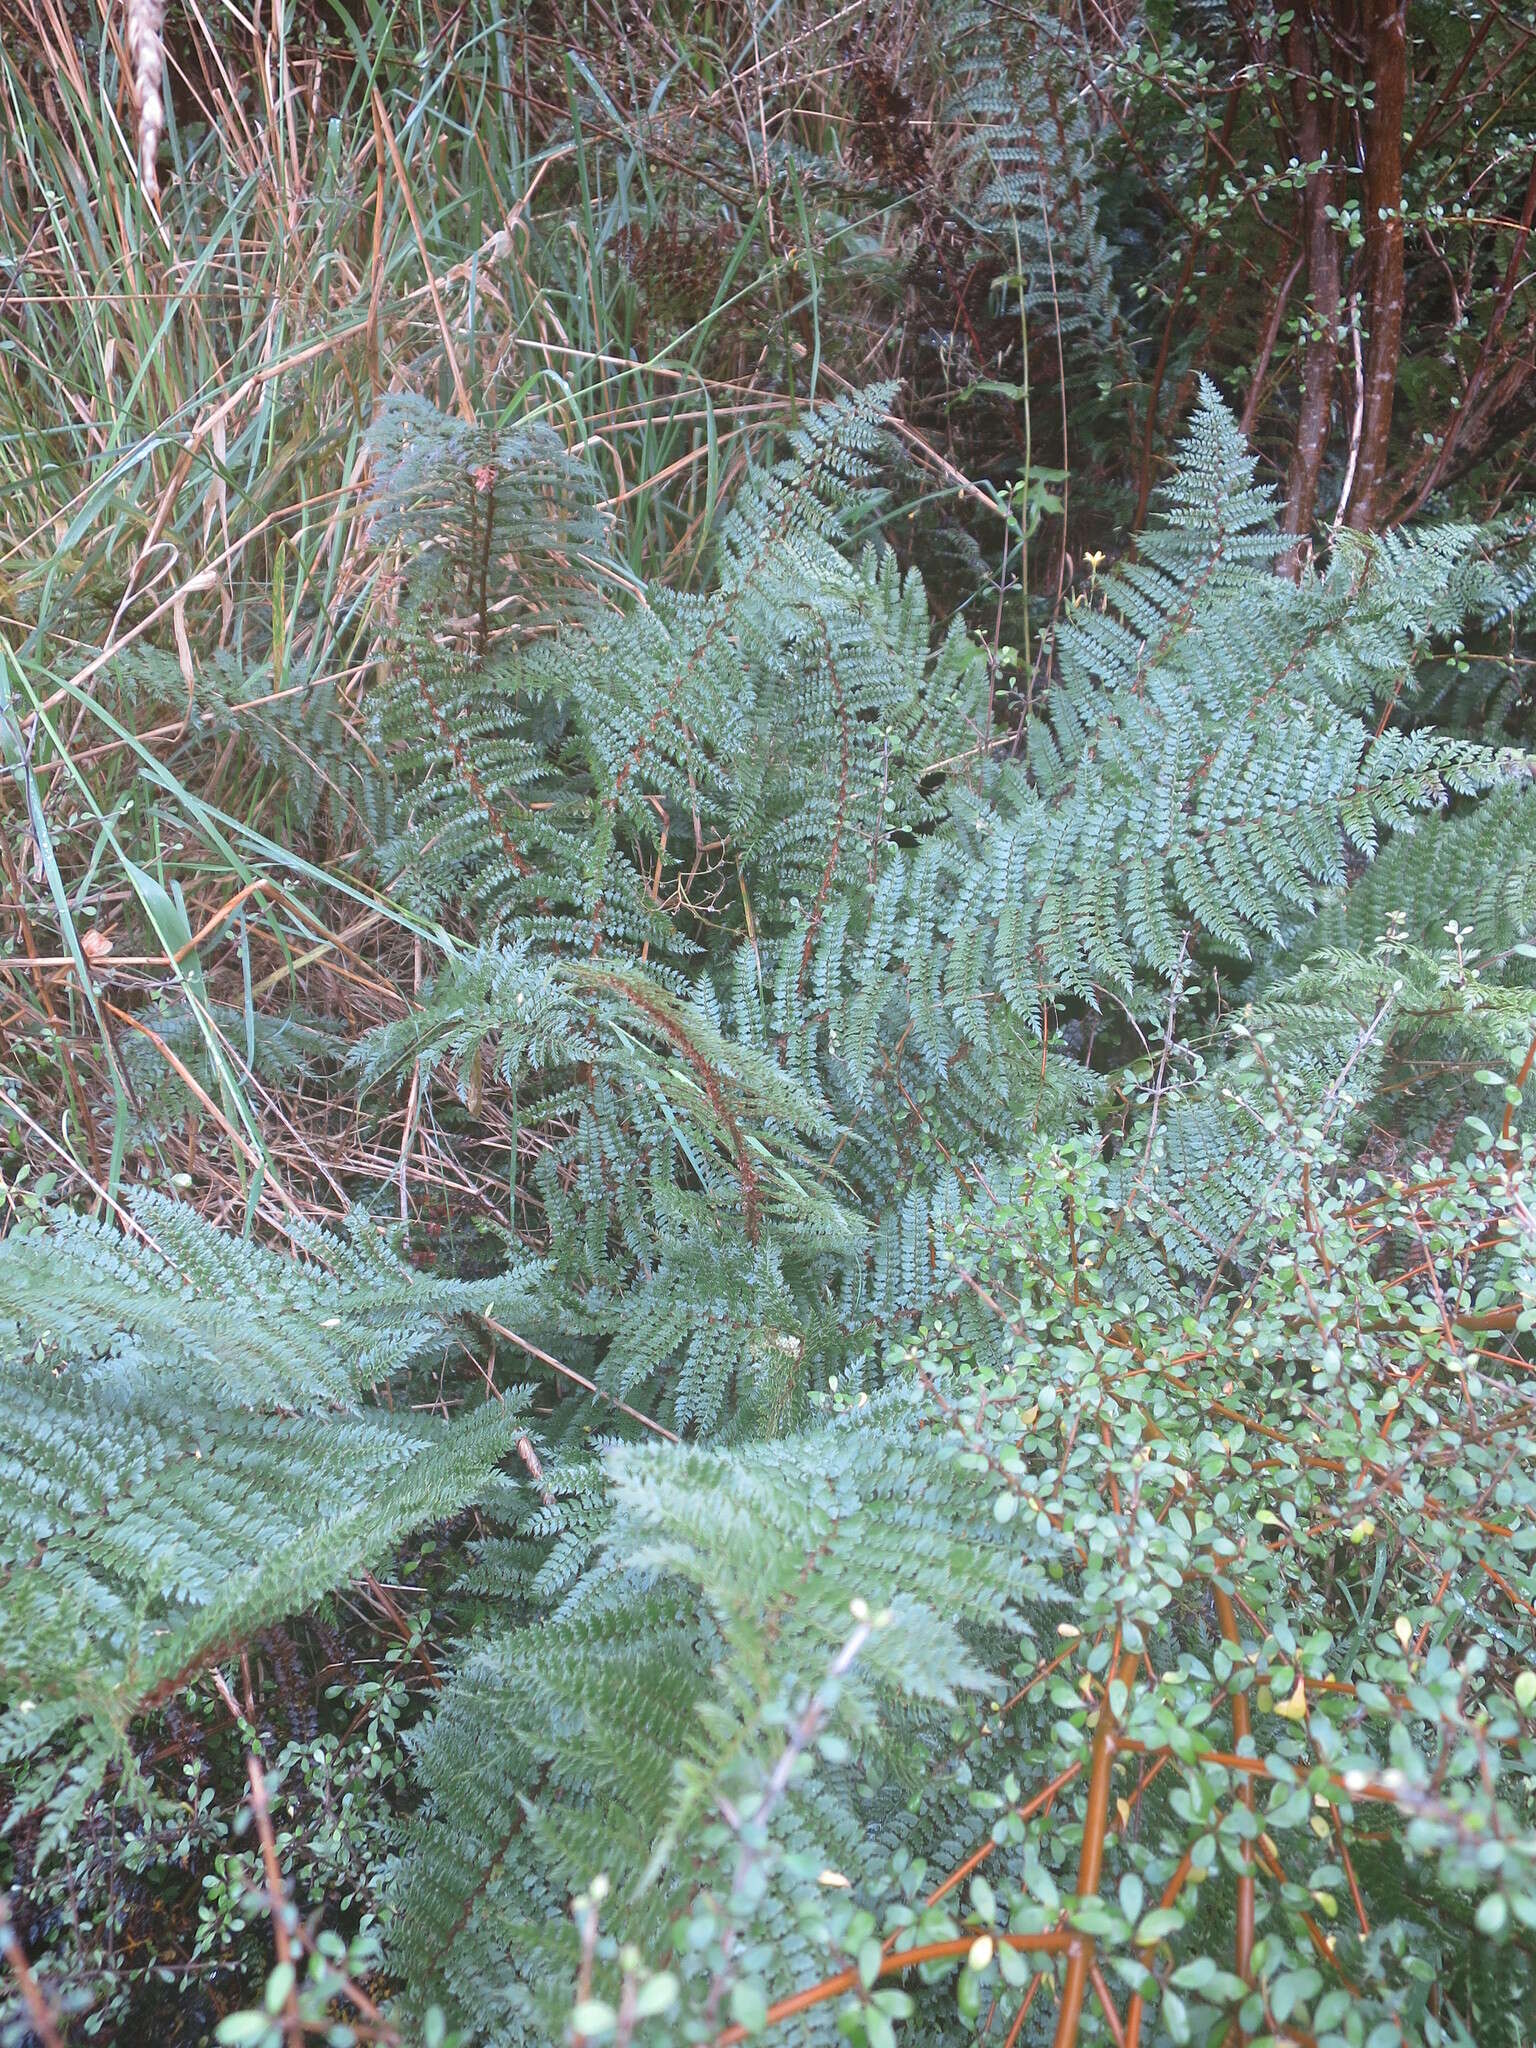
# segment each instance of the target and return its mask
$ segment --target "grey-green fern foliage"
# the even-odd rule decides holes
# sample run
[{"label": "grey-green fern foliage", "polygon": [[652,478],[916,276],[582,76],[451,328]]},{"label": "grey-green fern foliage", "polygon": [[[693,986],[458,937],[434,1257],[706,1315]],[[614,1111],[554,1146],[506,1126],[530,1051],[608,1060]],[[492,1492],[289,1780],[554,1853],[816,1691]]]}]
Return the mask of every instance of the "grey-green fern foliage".
[{"label": "grey-green fern foliage", "polygon": [[[398,1268],[367,1225],[288,1257],[228,1242],[164,1203],[137,1211],[138,1243],[78,1221],[0,1243],[0,1393],[5,1425],[4,1760],[63,1831],[107,1770],[134,1777],[134,1720],[252,1625],[315,1601],[417,1526],[479,1497],[489,1519],[460,1589],[467,1631],[446,1696],[417,1746],[425,1820],[401,1847],[396,1952],[418,2003],[439,1992],[486,2042],[561,2040],[583,1959],[570,1893],[611,1866],[626,1872],[628,1929],[654,1951],[723,1883],[735,1944],[771,1944],[787,1986],[815,1973],[805,1888],[931,1867],[963,1852],[970,1786],[1000,1728],[982,1712],[959,1770],[930,1785],[921,1764],[968,1696],[989,1701],[1047,1595],[1001,1527],[968,1511],[969,1465],[903,1376],[908,1337],[994,1345],[996,1304],[953,1282],[948,1229],[1051,1143],[1089,1142],[1098,1200],[1134,1209],[1137,1300],[1178,1307],[1237,1272],[1303,1169],[1264,1150],[1275,1112],[1251,1050],[1285,1073],[1285,1115],[1357,1150],[1370,1142],[1377,1089],[1411,1094],[1427,1033],[1473,1114],[1529,1029],[1536,814],[1524,763],[1419,721],[1420,677],[1449,636],[1506,605],[1519,536],[1448,528],[1337,544],[1325,570],[1283,579],[1273,504],[1220,396],[1205,386],[1157,522],[1133,560],[1081,598],[1051,642],[1045,691],[1010,749],[990,745],[986,659],[960,625],[938,629],[921,579],[878,540],[889,387],[815,409],[736,494],[702,590],[641,589],[608,550],[595,481],[546,431],[461,429],[419,405],[388,408],[375,431],[378,544],[401,558],[370,711],[370,753],[384,765],[380,879],[444,937],[415,1011],[367,1036],[352,1056],[364,1112],[386,1109],[411,1076],[452,1135],[493,1099],[513,1131],[494,1277],[471,1286]],[[596,1390],[481,1402],[451,1422],[386,1412],[378,1387],[463,1329],[485,1347],[514,1305],[519,1338]],[[726,2022],[739,1972],[727,1959],[698,1991],[699,2039]],[[769,1799],[779,1822],[771,1859],[739,1821]],[[635,1418],[695,1443],[638,1455]],[[785,1796],[811,1748],[815,1789]],[[1458,908],[1479,937],[1443,943]]]}]

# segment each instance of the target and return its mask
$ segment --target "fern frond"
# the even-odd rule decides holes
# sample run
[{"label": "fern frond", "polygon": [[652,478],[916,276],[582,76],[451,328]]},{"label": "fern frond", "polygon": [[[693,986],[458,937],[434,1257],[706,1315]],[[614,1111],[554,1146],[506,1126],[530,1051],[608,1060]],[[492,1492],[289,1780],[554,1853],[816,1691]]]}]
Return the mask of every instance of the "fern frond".
[{"label": "fern frond", "polygon": [[[956,1540],[975,1486],[953,1441],[915,1433],[916,1404],[894,1395],[842,1424],[733,1454],[615,1452],[610,1462],[614,1519],[602,1555],[580,1597],[540,1630],[478,1645],[416,1750],[430,1805],[409,1838],[398,1881],[408,1978],[440,1986],[499,2043],[556,2038],[578,1946],[565,1904],[600,1869],[636,1937],[659,1946],[690,1899],[729,1899],[742,1848],[734,1832],[762,1810],[769,1839],[750,1853],[764,1868],[768,1893],[754,1892],[753,1923],[773,1930],[792,1981],[818,1973],[817,1948],[796,1937],[796,1901],[816,1896],[816,1872],[831,1867],[858,1884],[900,1845],[907,1821],[903,1803],[868,1799],[871,1776],[923,1780],[923,1754],[965,1695],[989,1684],[989,1656],[1005,1648],[1021,1580],[1003,1531],[962,1546]],[[815,1772],[795,1775],[782,1801],[767,1796],[774,1768],[808,1712],[823,1743]],[[711,1844],[702,1863],[695,1847],[702,1827]]]},{"label": "fern frond", "polygon": [[187,1682],[220,1649],[315,1601],[381,1558],[412,1529],[456,1510],[477,1493],[526,1426],[515,1398],[453,1424],[367,1405],[367,1389],[442,1349],[468,1298],[463,1287],[410,1275],[360,1222],[347,1238],[308,1233],[297,1259],[231,1240],[175,1203],[146,1196],[136,1211],[142,1242],[75,1217],[0,1241],[0,1525],[3,1715],[0,1748],[16,1770],[30,1756],[37,1770],[21,1776],[21,1805],[63,1798],[47,1830],[52,1837],[112,1764],[133,1780],[132,1717]]}]

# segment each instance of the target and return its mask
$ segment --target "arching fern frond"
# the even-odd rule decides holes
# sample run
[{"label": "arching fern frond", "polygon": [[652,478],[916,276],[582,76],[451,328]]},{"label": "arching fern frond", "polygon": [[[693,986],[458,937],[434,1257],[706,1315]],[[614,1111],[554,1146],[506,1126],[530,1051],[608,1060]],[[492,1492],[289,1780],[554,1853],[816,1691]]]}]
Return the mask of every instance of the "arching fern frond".
[{"label": "arching fern frond", "polygon": [[369,1388],[442,1351],[467,1298],[462,1287],[409,1274],[360,1223],[347,1238],[308,1233],[296,1259],[232,1240],[175,1203],[146,1197],[136,1211],[144,1242],[73,1217],[0,1242],[0,1610],[1,1758],[17,1778],[19,1808],[48,1803],[47,1838],[60,1836],[109,1767],[136,1784],[132,1717],[188,1682],[212,1655],[321,1597],[380,1559],[412,1529],[454,1511],[477,1493],[525,1428],[515,1398],[452,1423],[372,1405]]}]

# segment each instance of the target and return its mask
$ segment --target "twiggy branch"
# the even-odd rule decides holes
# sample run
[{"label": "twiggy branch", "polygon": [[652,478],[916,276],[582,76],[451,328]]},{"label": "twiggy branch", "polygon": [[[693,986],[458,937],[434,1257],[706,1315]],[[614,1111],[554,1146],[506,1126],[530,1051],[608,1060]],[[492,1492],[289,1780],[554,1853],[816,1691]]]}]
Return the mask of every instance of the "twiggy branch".
[{"label": "twiggy branch", "polygon": [[1404,310],[1403,124],[1407,78],[1407,0],[1365,0],[1363,19],[1374,95],[1365,125],[1365,155],[1362,186],[1364,297],[1363,311],[1368,330],[1364,364],[1364,396],[1359,458],[1346,508],[1345,523],[1360,531],[1376,526],[1388,462],[1390,434],[1397,383]]},{"label": "twiggy branch", "polygon": [[[1118,1724],[1111,1710],[1109,1688],[1106,1684],[1094,1737],[1092,1760],[1076,1893],[1081,1900],[1098,1895],[1110,1812],[1112,1769],[1117,1746]],[[1093,1936],[1075,1932],[1069,1937],[1067,1964],[1054,2038],[1054,2048],[1074,2048],[1096,1951]],[[1113,1665],[1113,1677],[1128,1689],[1135,1683],[1139,1659],[1132,1653],[1122,1653]]]},{"label": "twiggy branch", "polygon": [[0,1950],[15,1981],[26,2009],[31,2027],[44,2048],[64,2048],[63,2040],[56,2027],[50,2007],[32,1971],[19,1937],[15,1933],[8,1901],[0,1894]]},{"label": "twiggy branch", "polygon": [[[277,1855],[265,1780],[259,1761],[252,1753],[247,1759],[251,1811],[260,1842],[277,1961],[293,1972],[294,1964],[288,1921],[288,1906]],[[283,2011],[284,2039],[290,2042],[302,2042],[303,2030],[298,2008],[296,1976],[291,1975]]]},{"label": "twiggy branch", "polygon": [[[788,1789],[796,1761],[817,1734],[830,1711],[835,1685],[849,1672],[868,1639],[874,1623],[861,1617],[829,1668],[827,1675],[793,1729],[768,1779],[762,1798],[749,1818],[754,1830],[763,1830]],[[722,1960],[712,1982],[704,2010],[711,2022],[725,1988],[733,1943],[733,1929],[727,1928],[722,1945]],[[745,1880],[759,1861],[760,1851],[749,1841],[743,1848],[733,1886],[733,1896],[741,1894]]]},{"label": "twiggy branch", "polygon": [[[771,2026],[861,1986],[859,1969],[850,1968],[777,2002],[768,2008],[765,2024]],[[884,1956],[876,1976],[895,1976],[927,1962],[953,1960],[967,1956],[975,1943],[973,1934],[924,1944]],[[1035,1934],[1004,1933],[992,1936],[996,1943],[1022,1953],[1064,1954],[1073,1939],[1065,1929],[1054,1929]],[[717,2034],[713,2048],[731,2048],[748,2037],[746,2027],[736,2023]]]},{"label": "twiggy branch", "polygon": [[[1236,1894],[1235,1972],[1246,1984],[1250,1976],[1254,1945],[1256,1917],[1255,1885],[1252,1873],[1252,1843],[1245,1840],[1242,1851],[1245,1872],[1238,1878]],[[1239,1647],[1240,1639],[1233,1602],[1223,1589],[1218,1586],[1213,1589],[1218,1618],[1224,1640],[1235,1650]],[[1250,1735],[1250,1718],[1248,1701],[1244,1693],[1234,1690],[1231,1697],[1231,1713],[1234,1748],[1240,1751]],[[1251,1813],[1255,1802],[1255,1789],[1251,1777],[1243,1783],[1239,1797]]]}]

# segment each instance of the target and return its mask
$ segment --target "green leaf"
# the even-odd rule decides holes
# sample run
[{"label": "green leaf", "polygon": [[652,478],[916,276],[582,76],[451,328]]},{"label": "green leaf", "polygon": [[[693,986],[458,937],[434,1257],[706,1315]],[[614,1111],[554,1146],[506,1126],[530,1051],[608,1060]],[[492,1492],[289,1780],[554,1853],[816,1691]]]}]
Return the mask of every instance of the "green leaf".
[{"label": "green leaf", "polygon": [[1138,1945],[1150,1945],[1181,1929],[1184,1924],[1184,1915],[1177,1908],[1154,1908],[1143,1916],[1136,1928],[1135,1938]]},{"label": "green leaf", "polygon": [[281,2010],[294,1989],[296,1981],[296,1970],[291,1961],[277,1963],[269,1975],[265,1989],[264,2002],[269,2013],[276,2014]]},{"label": "green leaf", "polygon": [[1000,1974],[1005,1982],[1012,1987],[1021,1988],[1028,1980],[1031,1974],[1030,1964],[1023,1953],[1005,1942],[1000,1942],[997,1947],[996,1958]]},{"label": "green leaf", "polygon": [[648,1980],[637,1993],[634,2006],[635,2016],[639,2019],[651,2018],[669,2010],[675,2003],[679,1994],[679,1982],[671,1972],[659,1972]]},{"label": "green leaf", "polygon": [[1313,1998],[1322,1986],[1322,1977],[1318,1971],[1308,1966],[1282,1972],[1273,1980],[1269,1995],[1271,2010],[1276,2021],[1284,2023],[1300,2004]]},{"label": "green leaf", "polygon": [[910,2019],[915,2011],[915,2004],[910,1994],[897,1987],[888,1987],[875,1992],[869,2000],[870,2005],[880,2010],[894,2020]]},{"label": "green leaf", "polygon": [[1494,1891],[1480,1902],[1475,1915],[1475,1925],[1478,1932],[1488,1937],[1499,1937],[1504,1931],[1508,1921],[1508,1903],[1503,1893]]},{"label": "green leaf", "polygon": [[895,2048],[896,2036],[895,2029],[889,2017],[877,2007],[871,2005],[865,2008],[863,2017],[867,2041],[870,2048]]},{"label": "green leaf", "polygon": [[246,2011],[227,2015],[217,2026],[214,2039],[224,2048],[267,2048],[281,2040],[281,2030],[273,2025],[270,2019],[262,2013]]},{"label": "green leaf", "polygon": [[731,2018],[751,2035],[759,2034],[765,2029],[767,2022],[767,1999],[761,1986],[756,1980],[742,1979],[733,1986],[730,1997]]},{"label": "green leaf", "polygon": [[1218,1973],[1218,1966],[1210,1956],[1201,1956],[1175,1970],[1170,1981],[1181,1990],[1198,1990],[1210,1984]]}]

